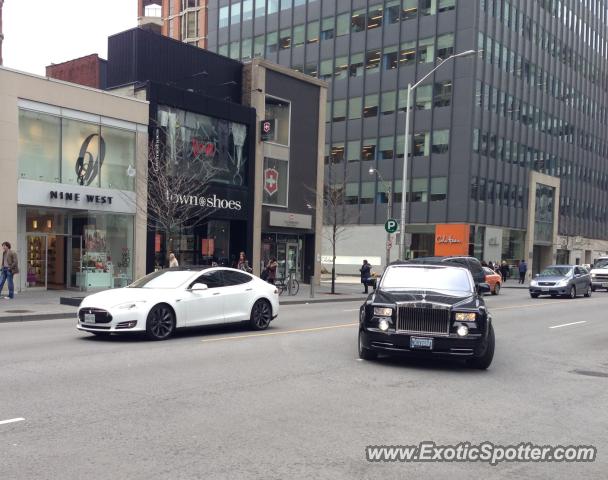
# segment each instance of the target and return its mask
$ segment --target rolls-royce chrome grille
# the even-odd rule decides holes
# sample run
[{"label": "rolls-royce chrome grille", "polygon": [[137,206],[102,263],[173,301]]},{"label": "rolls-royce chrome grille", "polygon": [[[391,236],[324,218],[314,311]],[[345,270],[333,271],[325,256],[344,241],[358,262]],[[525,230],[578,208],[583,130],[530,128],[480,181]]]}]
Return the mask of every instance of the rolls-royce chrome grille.
[{"label": "rolls-royce chrome grille", "polygon": [[407,305],[398,307],[397,331],[416,333],[424,333],[442,335],[448,335],[450,324],[450,310],[447,308],[433,308],[431,304],[417,306]]}]

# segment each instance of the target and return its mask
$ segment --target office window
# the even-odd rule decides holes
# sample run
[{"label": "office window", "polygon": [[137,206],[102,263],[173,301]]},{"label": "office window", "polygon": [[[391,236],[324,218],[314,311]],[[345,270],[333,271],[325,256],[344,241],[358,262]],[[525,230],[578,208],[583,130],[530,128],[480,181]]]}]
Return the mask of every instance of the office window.
[{"label": "office window", "polygon": [[218,53],[219,55],[228,56],[229,54],[228,50],[229,46],[226,44],[222,45],[221,44],[218,48]]},{"label": "office window", "polygon": [[364,54],[362,53],[351,54],[350,71],[350,77],[359,77],[363,75],[364,69]]},{"label": "office window", "polygon": [[423,85],[418,87],[415,91],[415,98],[416,96],[415,104],[415,108],[419,110],[427,110],[431,109],[432,104],[433,90],[433,85]]},{"label": "office window", "polygon": [[336,36],[340,36],[349,34],[350,30],[351,18],[349,13],[343,13],[345,14],[338,15],[336,25]]},{"label": "office window", "polygon": [[361,182],[361,189],[360,204],[370,204],[374,202],[375,188],[375,181],[368,182]]},{"label": "office window", "polygon": [[242,3],[238,2],[237,3],[233,3],[231,6],[231,22],[230,20],[231,25],[234,25],[240,23],[241,19],[241,4]]},{"label": "office window", "polygon": [[386,3],[385,18],[385,22],[391,24],[398,23],[400,19],[401,7],[401,0],[391,0]]},{"label": "office window", "polygon": [[305,5],[306,1],[307,0],[294,0],[294,7]]},{"label": "office window", "polygon": [[381,110],[382,114],[386,115],[391,114],[395,112],[396,94],[395,90],[390,92],[383,92],[381,95]]},{"label": "office window", "polygon": [[454,53],[454,34],[450,33],[451,34],[440,35],[437,39],[437,57],[445,60],[447,58]]},{"label": "office window", "polygon": [[410,42],[405,42],[401,44],[400,56],[400,60],[401,65],[407,65],[415,62],[416,58],[416,44],[415,40]]},{"label": "office window", "polygon": [[407,96],[407,89],[403,89],[398,92],[398,103],[397,108],[399,112],[405,112],[406,110]]},{"label": "office window", "polygon": [[361,154],[361,141],[359,140],[347,141],[347,161],[350,162],[359,161]]},{"label": "office window", "polygon": [[342,142],[336,142],[332,144],[331,151],[331,156],[333,160],[333,163],[339,163],[343,161],[344,159],[344,150],[345,152],[344,143]]},{"label": "office window", "polygon": [[387,137],[381,137],[379,140],[379,158],[384,160],[388,160],[393,159],[394,156],[393,139],[392,135]]},{"label": "office window", "polygon": [[[455,8],[456,0],[439,0],[438,12],[444,12],[448,11],[456,9]],[[504,7],[508,8],[509,4],[507,3]]]},{"label": "office window", "polygon": [[381,53],[379,49],[375,49],[373,50],[368,50],[366,53],[366,66],[367,74],[379,73],[379,68],[381,56]]},{"label": "office window", "polygon": [[479,152],[479,148],[480,134],[479,129],[475,128],[473,131],[473,144],[472,148],[473,152]]},{"label": "office window", "polygon": [[269,15],[277,12],[279,7],[278,2],[279,4],[279,0],[268,0],[267,5],[267,14]]},{"label": "office window", "polygon": [[230,47],[230,58],[235,59],[239,59],[240,57],[240,42],[238,41],[234,41],[236,42],[231,42]]},{"label": "office window", "polygon": [[403,8],[401,14],[401,19],[404,20],[414,19],[417,17],[418,9],[418,0],[402,0]]},{"label": "office window", "polygon": [[287,28],[280,31],[279,40],[279,48],[282,50],[287,49],[291,47],[291,28]]},{"label": "office window", "polygon": [[241,47],[241,58],[244,59],[248,59],[252,58],[252,40],[249,38],[245,39],[243,39]]},{"label": "office window", "polygon": [[363,117],[366,118],[373,117],[377,116],[378,112],[378,94],[365,95],[365,101],[363,111]]},{"label": "office window", "polygon": [[344,203],[354,205],[358,204],[359,190],[359,182],[350,182],[346,183],[345,190]]},{"label": "office window", "polygon": [[346,119],[346,100],[335,100],[333,103],[333,114],[332,118],[334,122],[343,121]]},{"label": "office window", "polygon": [[254,48],[253,53],[254,57],[263,57],[264,55],[264,44],[265,40],[264,35],[260,35],[255,37],[254,42]]},{"label": "office window", "polygon": [[470,196],[471,200],[478,200],[479,196],[479,181],[478,177],[475,176],[471,178],[470,187]]},{"label": "office window", "polygon": [[322,60],[320,63],[319,73],[322,80],[328,80],[332,78],[333,74],[333,62],[332,58],[327,60]]},{"label": "office window", "polygon": [[309,43],[315,43],[319,41],[320,29],[320,22],[318,21],[315,21],[308,23],[307,27],[306,42]]},{"label": "office window", "polygon": [[432,152],[438,154],[443,154],[448,152],[449,146],[449,130],[433,130],[433,139]]},{"label": "office window", "polygon": [[292,8],[293,2],[293,0],[281,0],[280,3],[280,9],[282,10],[286,10]]},{"label": "office window", "polygon": [[255,0],[255,17],[263,17],[265,14],[265,8],[266,0]]},{"label": "office window", "polygon": [[326,40],[333,39],[335,35],[335,19],[332,15],[332,17],[327,17],[322,19],[321,24],[321,40]]},{"label": "office window", "polygon": [[442,82],[438,82],[434,84],[434,107],[445,107],[451,105],[452,88],[452,84],[451,80],[447,80]]},{"label": "office window", "polygon": [[229,25],[229,6],[224,6],[226,7],[221,7],[219,11],[219,25],[218,23],[219,28],[226,27]]},{"label": "office window", "polygon": [[430,201],[439,201],[446,200],[447,196],[447,177],[435,177],[431,179],[431,196]]},{"label": "office window", "polygon": [[349,69],[348,58],[347,56],[335,57],[335,62],[334,73],[335,79],[343,79],[347,78]]},{"label": "office window", "polygon": [[367,18],[367,29],[369,30],[383,26],[382,25],[383,13],[383,9],[382,4],[377,4],[369,7]]},{"label": "office window", "polygon": [[354,10],[351,17],[351,32],[354,33],[360,32],[365,30],[365,22],[366,20],[365,9]]},{"label": "office window", "polygon": [[244,21],[251,20],[253,17],[253,0],[244,0],[242,4],[242,20]]},{"label": "office window", "polygon": [[362,111],[363,107],[363,101],[362,97],[354,97],[349,99],[349,119],[357,119],[361,118]]},{"label": "office window", "polygon": [[278,46],[277,47],[278,38],[278,34],[275,30],[275,32],[271,32],[267,34],[266,43],[267,41],[266,49],[267,55],[269,55],[273,53],[276,53]]},{"label": "office window", "polygon": [[376,148],[377,144],[376,139],[364,139],[362,148],[361,155],[362,160],[368,161],[376,159]]},{"label": "office window", "polygon": [[422,132],[413,134],[412,143],[412,156],[416,157],[419,156],[428,156],[430,153],[430,139],[431,135],[430,132]]},{"label": "office window", "polygon": [[417,54],[419,64],[420,63],[430,63],[434,62],[434,47],[435,39],[434,37],[419,39],[418,53]]},{"label": "office window", "polygon": [[428,202],[428,178],[413,178],[412,181],[412,187],[410,192],[408,192],[409,202]]},{"label": "office window", "polygon": [[420,8],[421,14],[426,16],[431,15],[435,15],[437,12],[437,0],[420,0]]},{"label": "office window", "polygon": [[305,41],[305,25],[298,25],[293,27],[293,38],[292,42],[294,47],[297,47],[303,45]]},{"label": "office window", "polygon": [[384,48],[383,55],[383,66],[384,70],[390,70],[398,68],[399,55],[397,46],[390,46]]}]

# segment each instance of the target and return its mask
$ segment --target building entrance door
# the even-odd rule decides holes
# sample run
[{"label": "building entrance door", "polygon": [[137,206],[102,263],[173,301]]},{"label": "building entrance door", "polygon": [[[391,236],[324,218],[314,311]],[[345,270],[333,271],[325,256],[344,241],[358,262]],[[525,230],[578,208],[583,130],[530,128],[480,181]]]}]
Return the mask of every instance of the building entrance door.
[{"label": "building entrance door", "polygon": [[300,278],[299,257],[299,247],[297,243],[287,243],[286,248],[286,263],[287,269],[286,273],[288,276],[291,272],[297,280]]},{"label": "building entrance door", "polygon": [[26,286],[28,289],[39,288],[46,289],[47,285],[47,235],[42,235],[28,234],[26,237],[26,244],[27,248],[26,257]]},{"label": "building entrance door", "polygon": [[64,289],[79,288],[76,272],[80,272],[82,267],[82,237],[59,234],[26,234],[27,251],[26,256],[27,262],[26,269],[26,288],[30,289],[35,288],[60,290]]}]

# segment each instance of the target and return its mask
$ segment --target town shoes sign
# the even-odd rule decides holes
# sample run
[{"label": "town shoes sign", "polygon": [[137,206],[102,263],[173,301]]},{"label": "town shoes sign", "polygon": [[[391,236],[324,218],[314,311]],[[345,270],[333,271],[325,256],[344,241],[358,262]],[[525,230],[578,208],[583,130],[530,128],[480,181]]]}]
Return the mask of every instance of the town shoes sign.
[{"label": "town shoes sign", "polygon": [[242,208],[242,203],[238,200],[228,200],[219,198],[216,194],[207,196],[187,195],[172,193],[167,190],[165,193],[168,201],[181,205],[190,206],[198,206],[204,208],[224,209],[225,210],[240,211]]}]

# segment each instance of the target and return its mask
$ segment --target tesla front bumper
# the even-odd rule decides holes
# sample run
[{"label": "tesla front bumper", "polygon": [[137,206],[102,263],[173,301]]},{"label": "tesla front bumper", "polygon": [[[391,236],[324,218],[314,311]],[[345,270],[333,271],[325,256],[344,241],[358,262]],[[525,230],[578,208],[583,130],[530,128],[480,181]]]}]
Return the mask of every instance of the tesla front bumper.
[{"label": "tesla front bumper", "polygon": [[92,307],[81,307],[78,311],[78,316],[77,329],[82,331],[116,333],[122,332],[145,331],[146,325],[145,320],[145,316],[136,309],[104,309]]}]

